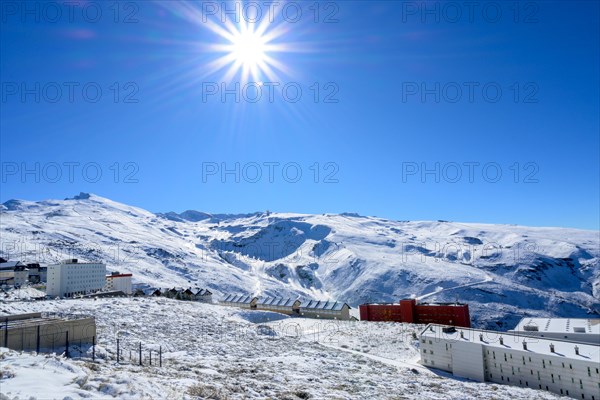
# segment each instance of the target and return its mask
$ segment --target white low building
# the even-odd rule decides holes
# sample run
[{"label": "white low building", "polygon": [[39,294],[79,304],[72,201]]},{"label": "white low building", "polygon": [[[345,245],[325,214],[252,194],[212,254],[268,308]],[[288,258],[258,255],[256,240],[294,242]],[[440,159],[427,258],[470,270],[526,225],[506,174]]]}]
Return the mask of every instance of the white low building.
[{"label": "white low building", "polygon": [[525,337],[512,332],[498,332],[430,324],[420,334],[421,363],[426,366],[450,372],[455,376],[483,382],[485,381],[544,390],[580,399],[600,400],[600,345],[594,345],[554,339]]},{"label": "white low building", "polygon": [[106,275],[106,282],[104,290],[108,292],[114,292],[119,291],[125,294],[129,295],[133,293],[132,286],[132,273],[124,273],[114,272],[109,275]]},{"label": "white low building", "polygon": [[71,297],[93,293],[102,290],[106,283],[106,265],[101,263],[79,263],[77,259],[69,259],[57,264],[49,265],[47,271],[47,295],[54,297]]},{"label": "white low building", "polygon": [[600,344],[600,319],[552,318],[523,318],[514,329],[510,331],[525,336],[534,336],[548,338],[553,338],[593,344]]}]

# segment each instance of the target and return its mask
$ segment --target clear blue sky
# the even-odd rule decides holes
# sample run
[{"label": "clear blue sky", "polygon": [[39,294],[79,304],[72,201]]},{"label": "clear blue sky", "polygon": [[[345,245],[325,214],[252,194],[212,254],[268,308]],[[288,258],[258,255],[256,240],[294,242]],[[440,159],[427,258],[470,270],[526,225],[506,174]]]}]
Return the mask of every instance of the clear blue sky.
[{"label": "clear blue sky", "polygon": [[[232,47],[221,33],[221,2],[196,2],[175,6],[173,2],[83,2],[73,9],[59,3],[3,2],[1,28],[1,202],[14,198],[34,200],[69,197],[83,190],[154,211],[194,209],[213,213],[270,211],[316,213],[354,212],[401,220],[447,220],[598,229],[600,216],[599,61],[599,2],[520,2],[482,2],[473,11],[460,3],[431,2],[428,10],[420,9],[422,2],[321,2],[317,13],[313,2],[297,2],[273,12],[273,23],[267,19],[268,7],[262,6],[265,35],[277,31],[278,35],[260,49],[276,67],[246,77],[228,65],[216,70],[211,66]],[[250,40],[233,49],[232,59],[263,57],[245,49],[256,45]],[[240,84],[238,104],[233,93],[221,98],[221,81],[231,89]],[[238,15],[251,28],[255,10],[245,7]],[[252,103],[258,87],[264,96]],[[273,88],[273,101],[269,102],[267,88]],[[298,87],[303,97],[293,103]],[[235,171],[222,175],[223,167]]]}]

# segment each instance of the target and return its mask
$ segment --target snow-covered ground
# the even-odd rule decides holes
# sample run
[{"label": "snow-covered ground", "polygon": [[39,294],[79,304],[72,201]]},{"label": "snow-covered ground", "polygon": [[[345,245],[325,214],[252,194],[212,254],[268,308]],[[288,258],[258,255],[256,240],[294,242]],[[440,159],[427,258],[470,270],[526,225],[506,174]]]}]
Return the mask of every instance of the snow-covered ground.
[{"label": "snow-covered ground", "polygon": [[509,225],[470,224],[441,221],[394,221],[351,214],[329,215],[308,215],[284,213],[259,213],[243,215],[212,215],[193,211],[158,214],[93,195],[83,194],[67,200],[26,201],[12,200],[0,205],[0,256],[26,262],[50,263],[67,258],[104,261],[109,269],[132,272],[136,282],[158,287],[195,286],[210,288],[217,298],[230,293],[252,293],[257,295],[341,300],[355,307],[364,302],[386,302],[414,296],[429,301],[453,302],[457,301],[469,303],[474,326],[505,330],[515,325],[520,318],[528,316],[600,317],[600,248],[598,232],[563,228],[544,228]]},{"label": "snow-covered ground", "polygon": [[[293,318],[269,312],[249,311],[213,305],[156,298],[114,298],[0,303],[0,314],[40,311],[76,312],[96,315],[98,330],[97,362],[84,359],[66,359],[59,355],[20,353],[0,348],[0,399],[75,399],[79,398],[128,399],[367,399],[551,399],[557,397],[549,393],[499,385],[464,381],[450,378],[444,373],[424,368],[418,364],[418,343],[411,334],[421,327],[405,324],[358,322],[338,322]],[[136,349],[140,341],[144,350],[163,348],[163,367],[149,366],[147,357],[142,367],[128,361],[130,348]],[[126,360],[120,364],[115,363],[116,337],[121,339],[121,352]]]}]

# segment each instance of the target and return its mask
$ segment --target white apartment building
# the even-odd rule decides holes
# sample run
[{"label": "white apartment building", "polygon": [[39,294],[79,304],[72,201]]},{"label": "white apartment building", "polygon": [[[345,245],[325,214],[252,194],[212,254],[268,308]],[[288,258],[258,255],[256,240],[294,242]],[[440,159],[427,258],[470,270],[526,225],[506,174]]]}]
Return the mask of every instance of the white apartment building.
[{"label": "white apartment building", "polygon": [[122,274],[118,272],[114,272],[109,275],[106,275],[106,282],[104,288],[105,291],[109,292],[120,291],[128,295],[132,294],[132,274],[128,273]]},{"label": "white apartment building", "polygon": [[525,336],[533,336],[574,341],[582,343],[600,344],[600,319],[551,318],[523,318],[514,329],[510,331]]},{"label": "white apartment building", "polygon": [[106,265],[101,263],[79,263],[77,259],[69,259],[57,264],[49,265],[47,271],[47,295],[54,297],[70,297],[92,293],[100,290],[105,286],[106,280]]},{"label": "white apartment building", "polygon": [[426,366],[450,372],[456,376],[483,382],[492,382],[544,390],[578,399],[600,400],[600,345],[596,345],[536,337],[526,337],[510,332],[498,332],[464,328],[458,328],[434,324],[429,324],[420,334],[421,363]]}]

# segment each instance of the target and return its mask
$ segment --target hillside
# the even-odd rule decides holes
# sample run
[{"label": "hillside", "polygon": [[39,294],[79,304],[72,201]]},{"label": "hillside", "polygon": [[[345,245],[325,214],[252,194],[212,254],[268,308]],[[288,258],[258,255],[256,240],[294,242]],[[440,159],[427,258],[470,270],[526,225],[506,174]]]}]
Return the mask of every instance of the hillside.
[{"label": "hillside", "polygon": [[107,263],[108,269],[133,272],[135,281],[152,286],[198,286],[210,288],[218,296],[232,292],[251,292],[261,295],[295,296],[345,300],[354,307],[365,301],[382,302],[413,296],[428,301],[460,301],[469,303],[475,326],[506,330],[523,316],[600,317],[599,232],[560,228],[544,228],[507,225],[474,224],[440,221],[394,221],[351,214],[329,215],[310,215],[279,213],[261,213],[237,215],[215,215],[194,211],[158,214],[96,196],[83,193],[71,199],[38,201],[10,200],[0,208],[1,256],[31,262],[49,263],[62,259],[101,260]]},{"label": "hillside", "polygon": [[[279,314],[157,298],[118,298],[89,300],[53,300],[41,302],[14,302],[8,306],[0,304],[0,317],[9,313],[46,312],[80,313],[95,315],[97,327],[96,363],[91,362],[89,345],[82,349],[87,359],[69,359],[56,354],[21,353],[2,348],[0,354],[2,377],[0,399],[195,399],[344,399],[504,399],[558,399],[556,395],[544,391],[456,379],[441,371],[427,369],[419,364],[419,342],[411,336],[424,326],[387,323],[287,319]],[[121,363],[116,363],[116,338],[120,340]],[[138,351],[140,342],[143,350],[143,366],[138,365]],[[158,349],[162,349],[162,367],[157,365]],[[71,354],[80,355],[77,345],[71,347]],[[150,349],[154,354],[152,367],[149,358]]]}]

